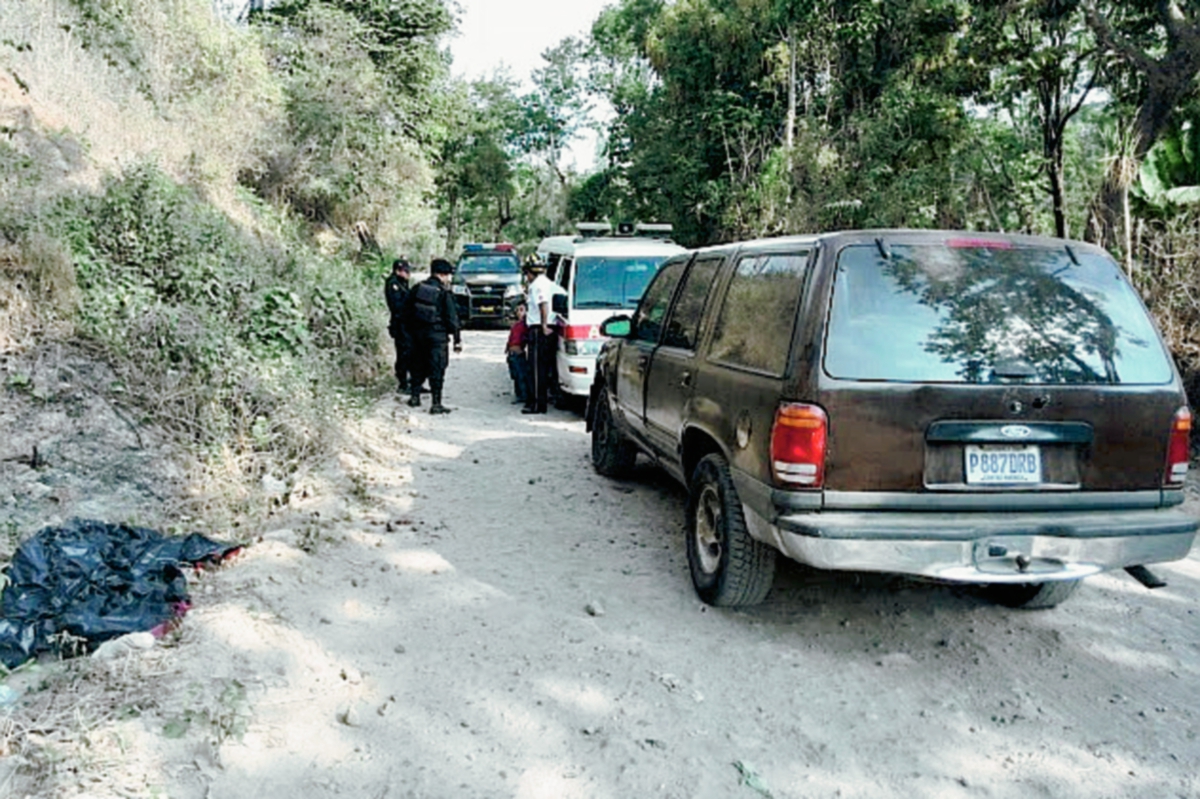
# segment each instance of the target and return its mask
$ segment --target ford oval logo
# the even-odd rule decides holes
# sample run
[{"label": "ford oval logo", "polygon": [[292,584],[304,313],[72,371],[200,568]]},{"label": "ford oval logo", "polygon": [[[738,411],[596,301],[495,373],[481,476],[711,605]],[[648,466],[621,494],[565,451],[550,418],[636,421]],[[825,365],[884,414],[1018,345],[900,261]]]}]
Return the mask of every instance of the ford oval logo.
[{"label": "ford oval logo", "polygon": [[1000,433],[1003,437],[1011,439],[1021,439],[1029,437],[1033,433],[1031,429],[1023,425],[1006,425],[1000,428]]}]

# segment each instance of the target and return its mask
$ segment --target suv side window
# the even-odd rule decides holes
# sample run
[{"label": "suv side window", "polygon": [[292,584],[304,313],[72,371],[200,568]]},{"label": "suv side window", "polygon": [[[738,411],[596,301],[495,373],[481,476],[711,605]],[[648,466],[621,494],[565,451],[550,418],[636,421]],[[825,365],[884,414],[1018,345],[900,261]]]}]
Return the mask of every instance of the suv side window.
[{"label": "suv side window", "polygon": [[664,336],[663,345],[689,350],[695,350],[698,338],[698,330],[709,292],[721,262],[721,257],[697,262],[688,273],[674,308]]},{"label": "suv side window", "polygon": [[710,356],[712,360],[780,376],[784,374],[809,254],[805,252],[794,253],[749,255],[740,259],[730,283],[716,327]]},{"label": "suv side window", "polygon": [[663,324],[676,287],[683,273],[686,262],[667,263],[655,277],[643,296],[633,319],[633,332],[631,337],[636,340],[656,343],[659,339]]}]

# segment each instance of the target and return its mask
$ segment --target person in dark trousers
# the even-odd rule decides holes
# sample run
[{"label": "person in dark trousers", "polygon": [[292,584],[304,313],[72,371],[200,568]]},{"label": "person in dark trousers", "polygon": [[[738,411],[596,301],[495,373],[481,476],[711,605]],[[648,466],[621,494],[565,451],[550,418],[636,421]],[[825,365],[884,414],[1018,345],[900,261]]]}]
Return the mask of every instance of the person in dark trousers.
[{"label": "person in dark trousers", "polygon": [[556,342],[552,327],[551,302],[556,287],[545,275],[545,265],[535,253],[526,259],[524,269],[529,285],[527,292],[527,311],[526,320],[530,333],[528,351],[532,390],[522,410],[524,414],[546,414],[551,384],[553,376]]},{"label": "person in dark trousers", "polygon": [[515,309],[516,320],[511,327],[506,345],[506,357],[510,375],[513,381],[515,398],[513,403],[524,403],[528,401],[531,395],[529,385],[529,365],[527,357],[527,338],[526,309],[525,302],[520,302]]},{"label": "person in dark trousers", "polygon": [[448,287],[455,267],[448,261],[438,258],[431,261],[431,276],[417,285],[408,295],[402,313],[404,328],[408,335],[410,343],[412,377],[410,382],[411,394],[408,404],[413,407],[420,407],[420,385],[425,379],[429,380],[432,402],[430,414],[445,414],[451,410],[443,405],[444,374],[449,360],[449,337],[454,338],[454,352],[462,352],[461,328],[453,296]]},{"label": "person in dark trousers", "polygon": [[410,264],[403,258],[398,258],[393,261],[392,270],[385,283],[385,297],[390,315],[388,331],[395,345],[395,358],[394,371],[398,384],[397,391],[408,392],[410,371],[408,338],[403,327],[402,313],[405,302],[409,293],[409,283],[411,271]]}]

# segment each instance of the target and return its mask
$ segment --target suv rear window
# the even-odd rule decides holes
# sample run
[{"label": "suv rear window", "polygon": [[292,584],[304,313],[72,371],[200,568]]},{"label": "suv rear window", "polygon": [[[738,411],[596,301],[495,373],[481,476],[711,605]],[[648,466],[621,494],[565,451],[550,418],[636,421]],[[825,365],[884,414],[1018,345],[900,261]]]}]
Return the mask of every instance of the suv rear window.
[{"label": "suv rear window", "polygon": [[1130,384],[1162,384],[1172,380],[1171,366],[1138,296],[1109,257],[1079,252],[1077,264],[1066,247],[1037,247],[984,244],[890,245],[889,257],[875,244],[849,246],[840,251],[826,343],[825,370],[832,377],[861,380],[978,383],[1017,380],[1051,384],[1125,383]]}]

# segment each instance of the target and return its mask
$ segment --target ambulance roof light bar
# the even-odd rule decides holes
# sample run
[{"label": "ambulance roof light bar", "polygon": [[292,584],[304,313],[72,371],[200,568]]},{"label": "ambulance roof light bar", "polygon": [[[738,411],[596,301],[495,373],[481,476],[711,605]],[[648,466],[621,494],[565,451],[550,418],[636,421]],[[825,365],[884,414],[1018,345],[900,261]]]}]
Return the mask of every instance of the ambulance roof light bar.
[{"label": "ambulance roof light bar", "polygon": [[635,235],[653,238],[670,239],[673,232],[673,226],[669,223],[638,223],[635,227]]},{"label": "ambulance roof light bar", "polygon": [[581,238],[592,238],[610,234],[612,230],[612,226],[606,222],[581,222],[576,224],[576,228]]}]

